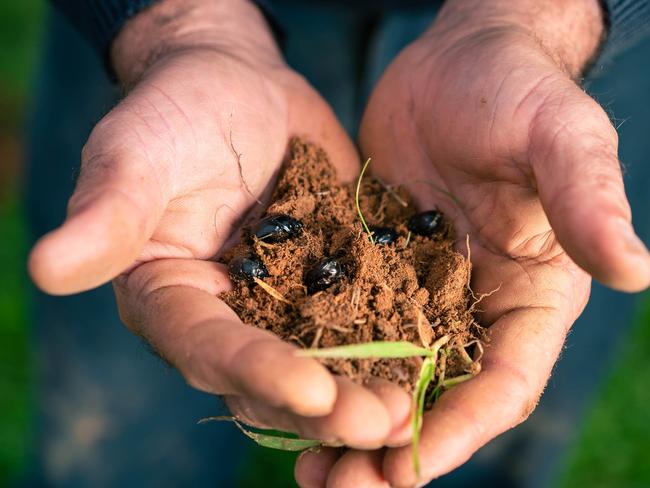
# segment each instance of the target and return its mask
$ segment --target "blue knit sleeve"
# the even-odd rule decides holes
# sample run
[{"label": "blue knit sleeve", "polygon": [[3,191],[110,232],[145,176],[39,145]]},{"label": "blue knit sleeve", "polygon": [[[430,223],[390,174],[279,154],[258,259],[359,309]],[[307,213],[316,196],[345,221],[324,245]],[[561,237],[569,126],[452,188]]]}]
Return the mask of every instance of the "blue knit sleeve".
[{"label": "blue knit sleeve", "polygon": [[[51,0],[52,4],[64,14],[72,24],[95,49],[102,58],[110,76],[113,76],[109,55],[111,43],[122,27],[128,20],[158,0]],[[268,22],[278,42],[282,43],[283,33],[276,21],[269,2],[265,0],[254,0]]]},{"label": "blue knit sleeve", "polygon": [[[157,0],[51,0],[70,20],[73,24],[106,60],[112,40],[126,21]],[[626,49],[650,33],[650,0],[601,0],[605,10],[608,30],[607,40],[603,46],[599,61],[606,62],[618,53]],[[281,30],[275,20],[272,7],[272,0],[257,0],[256,2],[263,12],[277,37],[281,37]]]},{"label": "blue knit sleeve", "polygon": [[603,4],[606,11],[606,21],[608,29],[607,39],[602,49],[599,61],[607,62],[614,56],[635,44],[650,33],[650,0],[603,0]]},{"label": "blue knit sleeve", "polygon": [[103,57],[107,59],[111,42],[125,22],[157,0],[50,0],[55,6],[66,16],[73,25]]}]

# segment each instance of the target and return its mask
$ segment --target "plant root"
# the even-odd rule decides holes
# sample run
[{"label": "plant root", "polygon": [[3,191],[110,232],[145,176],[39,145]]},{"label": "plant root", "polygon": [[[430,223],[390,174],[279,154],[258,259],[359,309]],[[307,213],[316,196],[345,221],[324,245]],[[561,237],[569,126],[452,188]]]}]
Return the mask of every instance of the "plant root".
[{"label": "plant root", "polygon": [[260,205],[264,205],[263,204],[260,199],[254,195],[244,177],[241,161],[242,154],[236,151],[233,141],[232,134],[232,113],[231,118],[229,133],[229,142],[230,148],[232,152],[235,157],[238,168],[240,179],[245,190],[249,195],[256,202]]}]

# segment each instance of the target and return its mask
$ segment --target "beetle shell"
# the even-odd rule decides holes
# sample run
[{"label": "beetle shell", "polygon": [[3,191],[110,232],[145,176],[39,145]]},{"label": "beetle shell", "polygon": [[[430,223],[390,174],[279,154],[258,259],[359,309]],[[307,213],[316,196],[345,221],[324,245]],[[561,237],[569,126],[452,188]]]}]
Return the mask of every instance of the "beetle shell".
[{"label": "beetle shell", "polygon": [[322,260],[314,267],[307,272],[305,276],[305,283],[309,294],[324,290],[340,280],[344,277],[344,270],[342,265],[336,258],[326,258]]},{"label": "beetle shell", "polygon": [[396,231],[392,228],[388,227],[371,227],[370,230],[372,234],[374,242],[378,244],[386,244],[384,245],[393,244],[397,239],[398,235]]},{"label": "beetle shell", "polygon": [[302,229],[303,225],[299,220],[287,215],[281,214],[266,217],[259,221],[253,230],[253,234],[259,239],[268,243],[278,243],[297,236]]},{"label": "beetle shell", "polygon": [[423,212],[412,216],[409,220],[407,226],[412,233],[423,236],[430,236],[432,235],[441,228],[442,218],[442,214],[436,210],[431,210],[429,211]]},{"label": "beetle shell", "polygon": [[232,259],[229,264],[229,273],[232,279],[240,281],[253,282],[255,278],[261,279],[269,276],[268,271],[262,262],[260,258],[254,255],[249,255],[247,256],[239,256]]}]

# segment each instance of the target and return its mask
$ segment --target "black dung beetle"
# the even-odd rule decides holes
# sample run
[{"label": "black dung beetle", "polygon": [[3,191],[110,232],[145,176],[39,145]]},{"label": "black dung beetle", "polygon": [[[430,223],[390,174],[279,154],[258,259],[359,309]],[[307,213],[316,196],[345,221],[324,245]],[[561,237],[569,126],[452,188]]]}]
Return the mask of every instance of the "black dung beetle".
[{"label": "black dung beetle", "polygon": [[372,236],[375,243],[388,245],[394,243],[397,239],[398,235],[396,231],[392,228],[388,227],[370,227],[370,231],[372,232]]},{"label": "black dung beetle", "polygon": [[259,239],[268,243],[278,243],[298,235],[304,225],[298,220],[288,215],[280,214],[266,217],[259,221],[253,230],[253,234]]},{"label": "black dung beetle", "polygon": [[407,226],[412,233],[423,236],[431,236],[440,228],[442,221],[442,214],[436,210],[432,210],[424,212],[412,216],[409,220]]},{"label": "black dung beetle", "polygon": [[239,256],[232,259],[229,264],[229,273],[232,279],[249,282],[253,282],[255,278],[261,279],[269,276],[268,270],[266,268],[259,257],[254,255],[248,255],[246,256]]},{"label": "black dung beetle", "polygon": [[305,283],[309,294],[324,290],[344,277],[344,270],[342,265],[336,258],[326,258],[322,260],[314,267],[307,272],[305,276]]}]

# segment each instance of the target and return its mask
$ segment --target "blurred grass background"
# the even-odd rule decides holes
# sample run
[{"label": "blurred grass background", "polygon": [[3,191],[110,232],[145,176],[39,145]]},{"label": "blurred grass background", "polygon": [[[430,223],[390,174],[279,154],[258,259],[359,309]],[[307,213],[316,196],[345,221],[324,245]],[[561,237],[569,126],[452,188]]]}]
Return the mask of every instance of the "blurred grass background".
[{"label": "blurred grass background", "polygon": [[[24,162],[24,130],[27,119],[30,89],[38,54],[41,27],[45,6],[40,0],[0,3],[0,486],[4,486],[22,470],[29,470],[27,463],[30,437],[32,430],[31,406],[32,402],[28,318],[28,282],[25,271],[28,237],[22,200],[21,178]],[[617,355],[618,359],[587,417],[557,484],[561,487],[650,487],[650,301],[646,299],[644,309],[640,311],[631,334]],[[251,447],[251,464],[257,468],[242,473],[241,486],[283,487],[291,477],[294,455]]]},{"label": "blurred grass background", "polygon": [[6,486],[10,478],[25,467],[31,431],[31,404],[30,357],[28,345],[27,295],[28,285],[25,269],[27,242],[27,233],[22,202],[21,180],[22,166],[24,159],[23,146],[30,81],[33,76],[40,40],[40,34],[44,4],[37,0],[26,0],[18,2],[0,2],[0,486]]},{"label": "blurred grass background", "polygon": [[[617,355],[617,363],[603,387],[585,422],[579,439],[576,443],[558,483],[563,488],[587,487],[600,488],[621,487],[625,488],[650,487],[650,300],[646,298],[645,305],[638,315],[631,334]],[[588,364],[584,372],[588,375]]]}]

